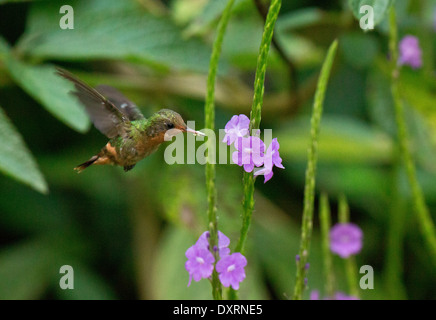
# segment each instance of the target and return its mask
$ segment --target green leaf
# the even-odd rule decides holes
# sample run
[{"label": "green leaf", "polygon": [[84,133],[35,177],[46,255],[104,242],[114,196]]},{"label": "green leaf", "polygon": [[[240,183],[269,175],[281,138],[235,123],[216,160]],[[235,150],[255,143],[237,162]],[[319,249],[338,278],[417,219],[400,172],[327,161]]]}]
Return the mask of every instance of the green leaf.
[{"label": "green leaf", "polygon": [[0,0],[0,6],[1,4],[10,3],[26,2],[35,1],[42,1],[40,0]]},{"label": "green leaf", "polygon": [[392,0],[349,0],[348,2],[352,10],[355,17],[359,20],[366,13],[360,13],[360,8],[365,5],[371,6],[374,10],[374,24],[375,26],[383,20],[391,6],[395,2]]},{"label": "green leaf", "polygon": [[[116,295],[113,290],[99,274],[98,274],[81,263],[71,260],[67,262],[73,267],[74,274],[74,289],[62,289],[58,286],[56,286],[56,295],[63,300],[111,300],[116,299]],[[59,273],[59,279],[64,275],[60,274]]]},{"label": "green leaf", "polygon": [[378,52],[378,45],[375,38],[369,34],[365,34],[358,32],[351,32],[353,33],[348,33],[341,37],[340,41],[341,45],[342,52],[347,62],[354,66],[359,68],[368,67],[373,63],[376,56]]},{"label": "green leaf", "polygon": [[210,55],[210,49],[197,38],[184,39],[178,27],[168,17],[156,17],[145,11],[138,2],[128,1],[119,1],[98,0],[94,1],[72,1],[68,3],[74,8],[74,29],[61,29],[59,23],[62,16],[59,12],[60,4],[51,2],[37,3],[32,6],[29,15],[27,29],[18,46],[20,52],[38,59],[82,60],[97,59],[125,59],[136,62],[138,61],[165,68],[187,69],[196,71],[207,72]]},{"label": "green leaf", "polygon": [[8,299],[12,300],[19,299],[39,299],[48,286],[51,279],[50,268],[50,264],[54,262],[51,252],[51,248],[48,247],[45,242],[37,241],[31,242],[11,247],[0,252],[0,278],[2,282],[0,286],[0,300]]},{"label": "green leaf", "polygon": [[84,132],[88,130],[90,123],[89,119],[84,109],[69,92],[74,88],[71,83],[55,74],[56,69],[51,65],[44,65],[36,66],[25,63],[10,56],[6,60],[6,64],[13,79],[31,96],[36,100],[57,118],[72,128],[80,132]]},{"label": "green leaf", "polygon": [[185,252],[189,247],[195,244],[196,239],[182,229],[177,229],[173,227],[168,227],[156,253],[155,263],[150,279],[152,279],[152,290],[155,294],[155,299],[188,299],[192,300],[203,299],[211,299],[211,287],[209,282],[205,280],[197,282],[193,281],[188,288],[189,275],[184,266],[186,261]]},{"label": "green leaf", "polygon": [[[4,40],[1,36],[0,39],[0,55],[4,55],[5,54],[9,51],[9,46],[5,39]],[[1,56],[0,57],[1,59]]]},{"label": "green leaf", "polygon": [[283,14],[278,18],[277,23],[277,29],[282,30],[289,30],[302,29],[316,24],[321,22],[324,14],[319,8],[313,7],[308,7],[310,8],[305,8],[291,11]]},{"label": "green leaf", "polygon": [[[199,14],[194,18],[192,22],[187,28],[187,34],[205,33],[212,24],[217,21],[220,16],[223,12],[226,6],[227,1],[208,1],[204,6]],[[251,0],[236,0],[231,11],[235,11],[242,7],[246,7],[250,4],[251,6]]]},{"label": "green leaf", "polygon": [[[436,165],[433,160],[436,155],[436,113],[434,109],[434,102],[436,98],[434,85],[431,78],[426,78],[422,74],[403,68],[399,82],[400,91],[405,103],[405,108],[407,125],[410,131],[410,138],[415,158],[419,164],[429,171],[436,172]],[[396,136],[396,130],[393,104],[389,89],[389,79],[378,70],[371,73],[368,83],[369,111],[374,122],[392,136]]]},{"label": "green leaf", "polygon": [[[361,122],[348,117],[325,115],[323,119],[323,126],[320,133],[319,144],[319,160],[322,162],[345,163],[380,163],[387,162],[391,159],[392,153],[392,141],[389,136]],[[306,159],[307,147],[309,139],[309,133],[310,123],[308,117],[303,117],[288,124],[275,132],[280,142],[280,152],[285,158],[302,161]]]},{"label": "green leaf", "polygon": [[36,163],[32,155],[26,146],[22,138],[2,109],[0,107],[0,171],[1,171],[15,179],[30,186],[40,192],[44,193],[48,192],[47,184]]}]

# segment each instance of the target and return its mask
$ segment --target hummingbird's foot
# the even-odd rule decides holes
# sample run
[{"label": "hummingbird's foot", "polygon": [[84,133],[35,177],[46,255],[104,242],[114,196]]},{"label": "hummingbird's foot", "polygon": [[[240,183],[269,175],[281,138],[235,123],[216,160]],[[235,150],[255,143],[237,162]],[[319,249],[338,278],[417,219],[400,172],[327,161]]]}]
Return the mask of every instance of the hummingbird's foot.
[{"label": "hummingbird's foot", "polygon": [[126,172],[130,170],[134,167],[135,167],[136,164],[132,164],[134,165],[130,165],[124,166],[124,171]]}]

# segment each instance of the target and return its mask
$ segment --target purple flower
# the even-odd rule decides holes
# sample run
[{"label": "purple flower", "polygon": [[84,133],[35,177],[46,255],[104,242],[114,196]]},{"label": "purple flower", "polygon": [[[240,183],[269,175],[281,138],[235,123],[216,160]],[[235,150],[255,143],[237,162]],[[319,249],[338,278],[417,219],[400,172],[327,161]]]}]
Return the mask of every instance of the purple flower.
[{"label": "purple flower", "polygon": [[240,166],[244,166],[244,170],[247,172],[252,172],[255,166],[261,166],[263,163],[264,151],[265,147],[263,142],[259,137],[250,136],[250,137],[238,139],[235,145],[237,151],[233,152],[232,158],[233,162]]},{"label": "purple flower", "polygon": [[348,296],[345,294],[341,292],[336,292],[334,299],[335,298],[334,300],[358,300],[360,299],[354,296]]},{"label": "purple flower", "polygon": [[248,264],[246,259],[239,251],[221,258],[216,265],[216,270],[219,274],[219,278],[223,286],[226,287],[232,286],[234,290],[239,290],[239,283],[245,279],[245,272],[244,267]]},{"label": "purple flower", "polygon": [[408,65],[415,69],[422,67],[422,53],[421,49],[419,45],[419,41],[417,37],[411,35],[407,35],[400,41],[399,48],[400,53],[399,62],[400,65]]},{"label": "purple flower", "polygon": [[[246,266],[247,262],[246,258],[241,253],[234,253],[230,255],[230,250],[228,247],[230,243],[230,239],[218,230],[218,246],[214,246],[214,252],[219,251],[220,259],[216,265],[216,270],[219,274],[219,278],[222,284],[227,287],[232,286],[236,291],[239,287],[239,283],[243,281],[245,277],[244,267]],[[196,282],[204,278],[208,278],[212,275],[215,259],[209,248],[209,239],[210,235],[209,231],[205,231],[199,238],[196,243],[187,250],[185,254],[188,260],[184,265],[190,276],[188,285],[189,287],[193,278]]]},{"label": "purple flower", "polygon": [[[327,297],[322,300],[360,300],[356,297],[352,296],[348,296],[345,294],[341,292],[336,292],[334,296],[332,298],[328,297]],[[320,294],[318,290],[312,290],[310,294],[310,300],[320,300]]]},{"label": "purple flower", "polygon": [[277,138],[274,138],[268,148],[264,157],[263,164],[264,162],[264,168],[259,170],[253,174],[256,175],[264,175],[264,183],[265,183],[269,180],[270,180],[273,175],[273,170],[272,172],[273,166],[275,166],[284,169],[284,167],[282,164],[282,160],[280,156],[278,151],[280,146],[277,140]]},{"label": "purple flower", "polygon": [[249,127],[250,121],[248,117],[243,114],[238,115],[240,116],[235,115],[232,117],[230,121],[226,124],[225,129],[225,133],[226,133],[224,137],[223,142],[227,142],[228,146],[235,142],[238,138],[241,138],[249,134]]},{"label": "purple flower", "polygon": [[312,290],[310,294],[310,300],[320,300],[320,295],[318,290]]},{"label": "purple flower", "polygon": [[190,276],[188,286],[190,286],[192,278],[197,282],[204,278],[209,278],[213,272],[214,264],[215,260],[211,252],[206,248],[204,246],[195,244],[188,249],[185,254],[188,260],[185,264],[185,268],[188,272]]},{"label": "purple flower", "polygon": [[363,234],[360,228],[356,225],[352,223],[339,223],[332,227],[330,231],[330,248],[332,252],[338,254],[341,258],[346,258],[352,255],[359,253],[362,247],[362,240]]},{"label": "purple flower", "polygon": [[436,33],[436,6],[433,11],[433,29]]},{"label": "purple flower", "polygon": [[[218,231],[218,248],[220,257],[222,257],[229,254],[230,253],[230,249],[228,247],[230,243],[230,239],[226,236],[220,231]],[[209,240],[210,235],[209,231],[205,231],[199,238],[196,243],[196,245],[205,247],[205,248],[209,250]],[[213,249],[216,251],[216,248]]]}]

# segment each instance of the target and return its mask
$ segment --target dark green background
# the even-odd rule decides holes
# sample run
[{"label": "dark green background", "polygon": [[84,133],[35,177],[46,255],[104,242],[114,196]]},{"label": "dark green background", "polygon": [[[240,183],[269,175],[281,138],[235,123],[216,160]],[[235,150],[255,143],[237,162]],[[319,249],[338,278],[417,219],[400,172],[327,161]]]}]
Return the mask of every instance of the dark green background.
[{"label": "dark green background", "polygon": [[[15,130],[0,131],[0,168],[6,174],[0,176],[0,299],[211,299],[210,285],[206,279],[187,288],[188,274],[184,268],[186,250],[207,227],[204,166],[200,165],[166,165],[163,157],[165,145],[126,174],[120,167],[94,166],[79,175],[72,168],[97,152],[108,140],[89,124],[83,109],[66,93],[70,87],[52,74],[53,64],[64,67],[92,85],[103,83],[115,86],[137,103],[146,117],[165,106],[180,112],[186,120],[195,120],[197,130],[204,127],[203,107],[211,45],[225,1],[189,0],[93,1],[30,1],[22,3],[0,0],[0,103]],[[256,205],[247,245],[247,279],[241,284],[240,299],[286,299],[292,296],[295,279],[295,256],[298,252],[309,129],[309,119],[317,77],[328,46],[335,37],[339,39],[339,49],[328,88],[321,128],[319,167],[317,177],[317,197],[322,190],[330,196],[333,223],[337,221],[337,198],[344,193],[350,203],[351,219],[364,231],[364,248],[356,258],[358,265],[373,265],[375,289],[360,292],[363,299],[436,299],[436,271],[429,258],[410,201],[410,190],[396,150],[396,132],[389,86],[386,15],[372,32],[363,32],[346,1],[300,1],[283,1],[275,32],[277,41],[293,66],[292,71],[273,45],[269,56],[261,129],[272,129],[279,142],[285,170],[275,169],[273,179],[265,185],[261,176],[256,183]],[[435,1],[403,1],[396,1],[400,36],[411,34],[419,36],[424,53],[424,67],[416,72],[405,66],[400,80],[420,182],[435,221],[436,188],[435,141],[435,31],[432,24]],[[216,94],[216,128],[223,128],[233,114],[250,114],[254,74],[263,26],[262,18],[251,0],[237,0],[224,40]],[[234,165],[217,165],[219,229],[230,237],[232,249],[236,244],[241,224],[242,169]],[[316,213],[306,298],[312,289],[324,291],[318,217]],[[69,3],[74,9],[75,30],[60,30],[59,7]],[[74,290],[61,290],[59,269],[63,265],[74,266]],[[337,291],[347,292],[343,262],[334,256]],[[20,135],[18,151],[6,147]]]}]

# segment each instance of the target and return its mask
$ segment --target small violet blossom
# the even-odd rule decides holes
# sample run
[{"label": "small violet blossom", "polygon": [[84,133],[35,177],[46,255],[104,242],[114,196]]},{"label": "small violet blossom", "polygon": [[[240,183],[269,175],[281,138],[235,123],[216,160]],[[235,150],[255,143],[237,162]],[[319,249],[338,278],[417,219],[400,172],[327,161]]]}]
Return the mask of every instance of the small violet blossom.
[{"label": "small violet blossom", "polygon": [[188,260],[185,264],[185,268],[189,274],[189,280],[188,287],[189,287],[193,278],[197,282],[204,278],[209,278],[212,274],[215,260],[211,252],[206,248],[198,244],[192,246],[187,250],[185,254]]},{"label": "small violet blossom", "polygon": [[436,33],[436,7],[433,12],[433,29]]},{"label": "small violet blossom", "polygon": [[[227,256],[230,252],[230,248],[228,248],[228,247],[230,243],[230,239],[226,236],[220,231],[218,231],[218,248],[220,257]],[[209,240],[210,235],[209,231],[205,231],[199,238],[196,243],[196,245],[205,247],[208,251],[209,249]],[[215,246],[214,251],[218,250]]]},{"label": "small violet blossom", "polygon": [[[231,285],[236,291],[239,287],[239,283],[243,281],[245,277],[245,272],[244,268],[247,264],[246,258],[240,253],[236,253],[230,254],[230,250],[228,247],[230,244],[230,239],[220,231],[218,231],[218,246],[214,248],[214,252],[218,251],[220,259],[216,265],[216,270],[219,274],[219,278],[223,286],[229,287]],[[209,239],[210,235],[209,231],[205,231],[199,238],[196,243],[187,250],[185,254],[188,260],[185,264],[185,268],[189,274],[189,280],[188,287],[191,283],[193,277],[194,281],[199,281],[203,278],[210,278],[213,272],[215,259],[214,256],[209,249]]]},{"label": "small violet blossom", "polygon": [[339,223],[332,227],[330,231],[330,248],[332,252],[338,254],[341,258],[346,258],[352,255],[359,253],[362,247],[362,243],[363,233],[361,229],[356,225],[352,223]]},{"label": "small violet blossom", "polygon": [[[322,300],[359,300],[357,297],[353,296],[348,296],[345,294],[341,292],[336,292],[333,298],[327,297]],[[310,294],[310,300],[320,300],[320,295],[318,290],[312,290]]]},{"label": "small violet blossom", "polygon": [[408,65],[414,69],[419,69],[422,65],[422,53],[421,49],[419,45],[419,41],[417,37],[411,35],[407,35],[400,40],[399,49],[400,54],[399,61],[399,65]]},{"label": "small violet blossom", "polygon": [[264,175],[264,183],[265,183],[269,180],[270,180],[273,175],[273,166],[284,169],[284,167],[282,164],[282,160],[280,156],[278,151],[280,146],[277,140],[277,138],[274,138],[268,148],[264,157],[263,164],[264,164],[264,168],[259,170],[254,173],[254,175]]},{"label": "small violet blossom", "polygon": [[233,162],[240,166],[243,166],[246,172],[252,172],[255,166],[260,167],[263,163],[264,151],[265,147],[263,141],[259,138],[254,136],[250,136],[250,137],[238,139],[237,143],[234,144],[237,150],[233,153],[232,158]]},{"label": "small violet blossom", "polygon": [[354,296],[349,296],[341,292],[336,292],[335,295],[335,299],[333,300],[358,300],[360,299]]},{"label": "small violet blossom", "polygon": [[230,145],[240,138],[244,137],[249,134],[249,127],[250,121],[249,119],[246,115],[242,114],[238,116],[236,114],[232,117],[230,121],[226,124],[225,129],[225,135],[223,141]]},{"label": "small violet blossom", "polygon": [[223,286],[226,287],[232,286],[233,290],[239,290],[239,283],[245,279],[245,272],[244,267],[248,264],[246,259],[239,251],[234,253],[226,256],[219,261],[216,265],[216,269],[219,274],[219,278]]},{"label": "small violet blossom", "polygon": [[310,294],[310,300],[320,300],[320,295],[318,290],[312,290]]}]

